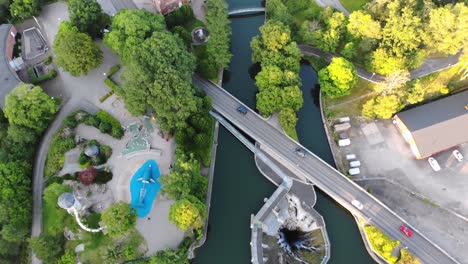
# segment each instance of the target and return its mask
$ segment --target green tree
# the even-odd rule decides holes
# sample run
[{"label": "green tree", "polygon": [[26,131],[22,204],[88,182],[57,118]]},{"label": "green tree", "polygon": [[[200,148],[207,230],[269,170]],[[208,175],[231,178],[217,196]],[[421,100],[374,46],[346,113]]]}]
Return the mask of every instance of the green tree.
[{"label": "green tree", "polygon": [[406,68],[405,64],[406,62],[404,58],[397,57],[390,52],[386,49],[382,48],[378,48],[369,56],[368,61],[368,69],[373,72],[386,75],[392,73],[397,72]]},{"label": "green tree", "polygon": [[453,6],[449,5],[431,10],[429,14],[429,20],[425,29],[426,33],[425,42],[431,52],[438,52],[446,54],[455,54],[462,48],[464,44],[468,43],[468,7],[462,3],[458,3]]},{"label": "green tree", "polygon": [[40,11],[41,9],[40,0],[14,0],[11,2],[10,9],[10,13],[11,13],[13,17],[15,17],[23,19],[31,17],[37,15]]},{"label": "green tree", "polygon": [[132,52],[135,48],[139,47],[144,40],[152,36],[154,32],[158,32],[165,31],[164,16],[144,10],[126,10],[124,9],[117,13],[117,14],[112,20],[112,31],[104,35],[104,43],[121,57],[122,61],[125,62],[132,57]]},{"label": "green tree", "polygon": [[392,253],[393,249],[401,243],[399,241],[391,239],[380,230],[376,227],[372,226],[365,226],[364,229],[372,247],[377,253],[390,263],[394,263],[397,261],[397,257],[393,256]]},{"label": "green tree", "polygon": [[130,207],[130,205],[123,202],[119,202],[114,204],[103,212],[101,218],[103,225],[107,227],[107,231],[110,236],[115,238],[120,237],[124,235],[135,226],[136,219],[136,215]]},{"label": "green tree", "polygon": [[289,108],[284,108],[286,109],[281,110],[279,114],[279,121],[281,126],[289,137],[297,140],[297,136],[295,127],[298,120],[296,113],[293,109]]},{"label": "green tree", "polygon": [[353,64],[343,58],[333,58],[329,66],[319,71],[318,75],[319,77],[319,82],[321,89],[328,97],[333,98],[337,98],[346,95],[350,94],[350,89],[356,84],[357,80],[357,74]]},{"label": "green tree", "polygon": [[342,55],[347,59],[352,59],[356,56],[357,52],[354,42],[348,42],[344,47],[342,51],[339,53]]},{"label": "green tree", "polygon": [[[207,11],[206,16],[207,24],[207,28],[210,34],[209,39],[206,45],[206,57],[202,58],[200,65],[205,66],[212,65],[206,69],[214,69],[210,71],[201,70],[202,75],[209,79],[216,79],[218,75],[218,71],[223,68],[227,68],[230,62],[232,55],[230,52],[230,39],[231,35],[230,22],[228,18],[228,4],[223,0],[211,0],[207,2]],[[200,72],[201,67],[198,68]]]},{"label": "green tree", "polygon": [[53,236],[46,233],[42,233],[39,237],[32,238],[30,242],[31,247],[37,257],[47,263],[56,263],[59,259],[63,252],[63,247],[64,239],[63,235]]},{"label": "green tree", "polygon": [[347,31],[356,37],[363,37],[376,39],[380,39],[382,34],[381,29],[380,23],[372,18],[370,14],[363,10],[358,10],[351,13],[349,17],[349,22],[347,26]]},{"label": "green tree", "polygon": [[16,87],[6,96],[5,103],[4,112],[10,123],[10,125],[27,128],[32,131],[37,135],[43,132],[47,127],[58,109],[57,103],[50,97],[38,86],[34,86],[30,84],[21,83]]},{"label": "green tree", "polygon": [[201,202],[195,197],[190,195],[174,203],[171,207],[169,213],[169,220],[182,230],[186,231],[190,229],[197,229],[202,227],[204,223],[206,216],[205,208],[205,204]]},{"label": "green tree", "polygon": [[79,32],[78,28],[72,25],[68,22],[61,22],[59,29],[53,44],[53,48],[56,55],[55,61],[58,66],[62,67],[64,71],[70,72],[70,74],[74,76],[85,75],[94,68],[101,64],[102,60],[102,52],[96,43],[94,43],[90,36],[84,33]]},{"label": "green tree", "polygon": [[155,115],[158,119],[158,123],[163,130],[173,131],[178,128],[182,128],[186,126],[186,119],[190,116],[198,112],[198,109],[202,102],[200,98],[196,96],[195,91],[191,84],[191,78],[195,65],[195,58],[189,53],[188,53],[180,39],[167,32],[162,32],[154,35],[140,44],[132,58],[125,64],[123,76],[124,83],[122,87],[115,92],[125,99],[127,109],[132,113],[136,115],[142,115],[149,107],[153,108]]},{"label": "green tree", "polygon": [[176,149],[176,159],[175,164],[169,175],[166,175],[160,178],[162,185],[161,193],[165,194],[172,199],[178,200],[188,195],[192,195],[201,200],[205,200],[207,188],[208,185],[207,178],[201,175],[200,170],[200,165],[192,153],[187,154],[186,155],[182,149]]},{"label": "green tree", "polygon": [[8,256],[15,255],[15,251],[17,250],[18,246],[18,244],[11,242],[8,241],[0,238],[0,256]]},{"label": "green tree", "polygon": [[271,20],[275,20],[281,22],[285,25],[289,26],[290,28],[294,23],[294,18],[291,14],[288,9],[284,4],[282,0],[268,0],[270,1],[266,1],[266,11],[267,17]]},{"label": "green tree", "polygon": [[397,95],[392,94],[392,95],[379,96],[377,99],[372,99],[366,102],[363,106],[362,115],[367,118],[370,119],[375,117],[384,119],[388,119],[392,117],[401,107],[400,101]]},{"label": "green tree", "polygon": [[68,0],[68,10],[70,14],[70,18],[71,24],[75,26],[82,32],[87,32],[92,36],[96,36],[98,32],[100,24],[103,14],[100,6],[96,0]]}]

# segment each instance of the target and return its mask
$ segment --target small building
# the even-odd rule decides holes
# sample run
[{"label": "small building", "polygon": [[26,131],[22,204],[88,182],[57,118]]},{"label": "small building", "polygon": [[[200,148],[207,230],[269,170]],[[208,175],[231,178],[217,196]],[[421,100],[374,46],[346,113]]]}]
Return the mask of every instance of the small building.
[{"label": "small building", "polygon": [[417,159],[425,158],[466,142],[468,142],[468,90],[454,95],[398,113],[393,119],[405,140],[410,146],[412,152]]},{"label": "small building", "polygon": [[17,32],[16,28],[10,24],[2,24],[0,27],[0,107],[3,108],[5,101],[5,96],[14,88],[21,82],[15,70],[11,67],[11,63],[14,59],[13,54],[14,45],[17,43],[15,39]]},{"label": "small building", "polygon": [[134,1],[132,0],[97,0],[97,1],[100,5],[104,13],[108,14],[109,16],[113,16],[115,15],[121,10],[125,9],[134,10],[138,9]]},{"label": "small building", "polygon": [[156,8],[157,11],[163,15],[166,15],[172,12],[183,5],[183,4],[187,4],[191,2],[191,0],[153,0],[153,3]]}]

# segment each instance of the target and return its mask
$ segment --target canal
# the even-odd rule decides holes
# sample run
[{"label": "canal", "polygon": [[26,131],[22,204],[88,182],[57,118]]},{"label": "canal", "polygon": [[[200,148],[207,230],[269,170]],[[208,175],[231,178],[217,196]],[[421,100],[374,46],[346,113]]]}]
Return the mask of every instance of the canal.
[{"label": "canal", "polygon": [[[256,214],[263,204],[263,199],[270,196],[277,187],[260,174],[255,165],[252,153],[246,148],[224,128],[220,127],[210,215],[207,240],[203,247],[197,250],[195,264],[250,264],[250,214]],[[232,50],[233,56],[229,70],[225,74],[223,87],[249,106],[255,109],[255,96],[257,89],[250,73],[256,71],[252,68],[250,42],[252,37],[259,34],[259,28],[264,22],[264,15],[232,18]],[[354,220],[348,212],[327,196],[319,191],[317,195],[318,200],[315,208],[324,217],[331,244],[331,258],[329,263],[354,263],[365,264],[373,262],[367,253]],[[304,99],[304,107],[298,112],[299,119],[297,130],[300,141],[303,145],[332,165],[333,161],[321,120],[316,88],[317,76],[312,67],[304,63],[301,67],[302,88]],[[252,0],[228,0],[231,9],[260,6],[259,2]]]}]

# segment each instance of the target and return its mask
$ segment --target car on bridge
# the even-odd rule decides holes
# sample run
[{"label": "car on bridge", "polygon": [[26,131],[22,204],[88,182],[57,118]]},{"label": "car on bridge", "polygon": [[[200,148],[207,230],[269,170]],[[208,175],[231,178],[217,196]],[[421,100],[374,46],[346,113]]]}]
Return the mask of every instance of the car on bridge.
[{"label": "car on bridge", "polygon": [[246,115],[248,111],[246,107],[242,105],[240,105],[237,109],[238,112],[244,115]]},{"label": "car on bridge", "polygon": [[400,227],[400,231],[406,235],[406,236],[411,237],[413,235],[413,231],[409,228],[404,225],[401,225]]},{"label": "car on bridge", "polygon": [[299,156],[303,158],[305,158],[306,154],[305,150],[299,147],[298,147],[296,148],[295,149],[295,153]]},{"label": "car on bridge", "polygon": [[359,201],[358,200],[354,200],[350,203],[358,209],[361,210],[364,208],[363,204]]}]

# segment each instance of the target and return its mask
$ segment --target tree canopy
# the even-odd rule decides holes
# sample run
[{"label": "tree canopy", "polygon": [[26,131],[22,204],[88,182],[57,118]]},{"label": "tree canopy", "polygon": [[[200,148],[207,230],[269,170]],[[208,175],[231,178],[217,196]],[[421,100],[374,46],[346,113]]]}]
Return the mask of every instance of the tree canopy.
[{"label": "tree canopy", "polygon": [[68,0],[68,12],[69,10],[71,24],[75,26],[82,32],[87,32],[92,36],[96,36],[98,32],[100,24],[103,15],[100,4],[95,0]]},{"label": "tree canopy", "polygon": [[333,58],[329,66],[319,71],[318,75],[321,91],[326,95],[331,98],[335,98],[350,94],[350,89],[356,84],[357,80],[357,74],[353,64],[343,58]]},{"label": "tree canopy", "polygon": [[131,56],[131,51],[140,46],[144,40],[152,36],[154,32],[164,32],[165,30],[164,16],[144,10],[126,10],[124,9],[117,13],[112,19],[112,29],[109,33],[105,34],[104,43],[121,57],[122,61],[126,62]]},{"label": "tree canopy", "polygon": [[10,5],[9,7],[10,9],[10,13],[15,17],[17,17],[23,19],[31,17],[37,15],[40,11],[41,9],[40,0],[13,0]]},{"label": "tree canopy", "polygon": [[70,72],[70,74],[74,76],[85,75],[94,68],[101,64],[102,60],[102,52],[96,43],[94,43],[90,36],[84,33],[79,32],[78,28],[72,25],[68,22],[61,22],[59,29],[53,44],[53,47],[56,57],[55,61],[58,66],[62,67],[64,71]]},{"label": "tree canopy", "polygon": [[201,202],[195,197],[189,195],[175,202],[171,207],[169,213],[169,220],[182,230],[186,231],[190,229],[198,229],[202,227],[204,223],[206,216],[205,208],[205,204]]},{"label": "tree canopy", "polygon": [[202,176],[200,172],[200,165],[192,153],[185,154],[182,149],[176,149],[176,159],[174,167],[172,169],[170,174],[164,176],[159,180],[162,184],[162,193],[167,194],[169,198],[177,200],[189,195],[192,195],[203,202],[205,198],[208,183],[206,177]]},{"label": "tree canopy", "polygon": [[43,233],[38,237],[31,239],[30,243],[31,247],[38,258],[42,260],[47,263],[56,263],[59,259],[63,253],[63,247],[64,239],[62,234],[55,236],[50,235],[46,233]]},{"label": "tree canopy", "polygon": [[[207,29],[209,32],[209,39],[206,45],[206,57],[199,62],[199,70],[203,76],[209,79],[217,79],[219,69],[228,67],[232,56],[230,52],[230,36],[231,38],[230,21],[228,18],[228,8],[227,3],[223,0],[211,0],[207,2],[207,11],[206,15],[207,25]],[[213,69],[211,70],[205,70],[207,69]]]},{"label": "tree canopy", "polygon": [[4,112],[10,123],[10,127],[14,126],[19,129],[20,127],[34,132],[34,135],[38,135],[44,131],[58,109],[57,103],[50,97],[38,86],[34,86],[30,84],[21,83],[16,87],[6,96],[5,103]]},{"label": "tree canopy", "polygon": [[123,202],[119,202],[114,204],[103,212],[101,218],[103,225],[107,227],[107,231],[110,236],[115,238],[116,237],[120,237],[125,234],[135,226],[136,219],[136,215],[130,207],[130,205]]},{"label": "tree canopy", "polygon": [[202,102],[200,98],[195,95],[195,91],[191,84],[191,76],[195,67],[195,60],[192,54],[188,53],[180,39],[164,31],[158,33],[147,39],[137,48],[135,53],[125,66],[125,70],[123,74],[123,87],[115,92],[125,99],[127,109],[133,114],[140,115],[144,113],[150,106],[158,119],[158,123],[162,129],[172,131],[176,129],[185,127],[187,118],[197,112],[199,107]]}]

